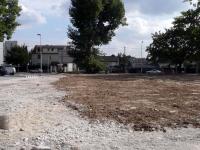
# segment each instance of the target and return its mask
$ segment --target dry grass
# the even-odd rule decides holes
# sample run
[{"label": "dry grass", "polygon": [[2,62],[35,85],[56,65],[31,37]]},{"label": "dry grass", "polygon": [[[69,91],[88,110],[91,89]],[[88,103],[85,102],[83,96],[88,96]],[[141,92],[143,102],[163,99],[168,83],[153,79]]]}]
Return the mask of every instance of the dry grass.
[{"label": "dry grass", "polygon": [[154,77],[146,76],[124,75],[70,75],[60,79],[60,81],[56,83],[57,87],[66,90],[68,94],[65,98],[65,100],[71,108],[79,111],[81,115],[94,119],[102,120],[107,119],[115,120],[126,125],[131,125],[136,130],[143,130],[147,131],[158,130],[162,130],[166,127],[176,128],[177,127],[188,127],[188,124],[198,128],[200,127],[200,76],[152,76]]}]

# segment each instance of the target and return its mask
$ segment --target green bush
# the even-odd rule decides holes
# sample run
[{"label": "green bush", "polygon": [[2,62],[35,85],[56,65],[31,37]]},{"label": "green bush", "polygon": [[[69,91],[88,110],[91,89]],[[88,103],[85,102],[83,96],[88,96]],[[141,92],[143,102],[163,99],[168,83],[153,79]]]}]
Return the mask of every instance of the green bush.
[{"label": "green bush", "polygon": [[100,71],[104,71],[105,69],[105,64],[99,60],[101,59],[97,57],[96,57],[92,55],[93,56],[91,56],[87,59],[86,60],[85,64],[86,68],[86,72],[89,73],[99,73]]}]

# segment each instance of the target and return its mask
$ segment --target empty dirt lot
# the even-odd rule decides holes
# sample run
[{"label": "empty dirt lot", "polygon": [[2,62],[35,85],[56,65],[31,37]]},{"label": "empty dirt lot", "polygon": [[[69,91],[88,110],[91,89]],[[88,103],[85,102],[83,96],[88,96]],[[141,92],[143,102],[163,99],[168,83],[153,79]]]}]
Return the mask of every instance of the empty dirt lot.
[{"label": "empty dirt lot", "polygon": [[192,76],[188,75],[176,76],[147,76],[125,75],[69,75],[59,80],[56,84],[58,88],[64,90],[68,93],[65,99],[66,103],[72,108],[80,112],[83,117],[88,117],[92,121],[97,119],[103,121],[108,120],[114,120],[120,123],[131,126],[133,129],[141,131],[142,130],[148,131],[159,130],[165,131],[165,128],[190,127],[200,128],[200,76]]},{"label": "empty dirt lot", "polygon": [[[142,94],[141,102],[132,103],[130,108],[130,102],[125,105],[122,100],[126,100],[123,94],[119,90],[129,82],[134,83],[139,90],[139,82],[143,83],[149,77],[125,76],[79,76],[69,75],[65,77],[64,75],[49,75],[35,76],[30,74],[30,76],[10,77],[0,77],[0,105],[0,116],[5,115],[9,118],[8,130],[0,130],[0,149],[7,150],[18,150],[23,149],[27,150],[36,149],[67,150],[152,150],[199,150],[200,146],[200,128],[195,128],[190,125],[184,124],[181,126],[190,126],[187,128],[166,129],[167,132],[159,131],[146,132],[133,130],[134,123],[137,118],[133,118],[138,115],[144,116],[140,122],[149,125],[151,120],[145,121],[146,115],[143,114],[144,108],[149,108],[152,105],[147,105]],[[159,80],[154,78],[158,82],[174,82],[173,80],[177,81],[177,86],[183,82],[189,82],[193,77],[187,77],[187,81],[183,81],[184,77],[179,79],[180,81],[164,78]],[[54,84],[52,84],[57,82],[61,84],[58,86],[66,91],[56,90]],[[195,81],[191,81],[193,86],[199,85],[198,77],[194,77]],[[139,109],[141,113],[129,114],[129,110]],[[154,128],[147,128],[138,125],[136,129],[140,130],[145,129],[151,130]],[[107,93],[107,91],[114,95],[112,100],[112,95],[103,96],[102,93]],[[194,124],[198,122],[198,118],[195,120],[195,114],[188,114],[194,118]],[[102,123],[98,121],[90,122],[97,119],[104,120],[109,120]],[[139,96],[140,93],[134,92],[133,99],[137,100],[135,95]],[[117,123],[116,118],[120,122],[127,124],[130,122],[130,126]],[[160,122],[158,118],[153,125],[158,126]],[[196,88],[192,95],[199,96]],[[170,112],[175,114],[174,110],[178,109],[177,105],[172,105],[176,107]],[[127,88],[127,94],[131,84],[127,84]],[[90,90],[97,90],[96,93],[90,92]],[[116,102],[115,97],[118,97],[120,101]],[[161,106],[155,111],[161,111]],[[197,118],[198,117],[196,108],[195,109]],[[113,88],[113,90],[108,90],[108,88]],[[111,82],[114,86],[110,87]],[[115,84],[119,82],[124,84]],[[148,98],[147,93],[143,91]],[[87,93],[93,93],[93,96]],[[141,111],[138,107],[142,107]],[[146,109],[150,113],[150,109]],[[106,96],[106,100],[103,99]],[[125,114],[120,113],[121,111]],[[168,104],[166,104],[168,109]],[[123,115],[128,114],[127,116]]]}]

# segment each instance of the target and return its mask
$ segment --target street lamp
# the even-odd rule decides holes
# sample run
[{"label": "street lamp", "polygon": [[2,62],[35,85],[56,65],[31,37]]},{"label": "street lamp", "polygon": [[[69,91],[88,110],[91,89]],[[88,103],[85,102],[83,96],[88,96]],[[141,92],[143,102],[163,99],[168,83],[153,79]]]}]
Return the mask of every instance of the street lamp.
[{"label": "street lamp", "polygon": [[141,73],[143,73],[143,65],[142,61],[143,53],[143,43],[145,42],[141,41]]},{"label": "street lamp", "polygon": [[43,71],[42,58],[42,51],[41,38],[41,34],[36,34],[39,36],[40,40],[40,70],[41,74]]}]

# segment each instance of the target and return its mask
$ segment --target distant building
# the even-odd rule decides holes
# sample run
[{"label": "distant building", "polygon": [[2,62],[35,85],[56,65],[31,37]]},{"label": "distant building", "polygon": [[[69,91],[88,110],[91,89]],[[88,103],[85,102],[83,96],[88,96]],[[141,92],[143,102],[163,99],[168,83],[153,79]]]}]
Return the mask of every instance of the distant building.
[{"label": "distant building", "polygon": [[76,66],[73,62],[73,58],[69,56],[68,51],[69,53],[69,47],[64,45],[42,45],[41,47],[38,45],[36,45],[32,51],[32,53],[31,64],[36,66],[40,66],[41,58],[41,52],[42,54],[42,62],[43,66],[46,66],[47,68],[51,68],[50,70],[54,72],[55,71],[59,69],[60,67],[63,68],[64,68],[64,72],[72,72],[76,70]]},{"label": "distant building", "polygon": [[101,62],[103,62],[106,66],[107,67],[111,67],[120,65],[119,64],[119,58],[116,56],[101,56],[100,59],[101,57]]},{"label": "distant building", "polygon": [[3,65],[4,60],[3,49],[4,45],[3,47],[3,42],[0,42],[0,65]]},{"label": "distant building", "polygon": [[137,68],[146,67],[144,66],[148,65],[148,61],[144,58],[133,58],[133,56],[130,60],[132,68]]},{"label": "distant building", "polygon": [[145,59],[147,58],[137,58],[131,57],[129,61],[130,63],[130,65],[129,72],[133,73],[137,73],[142,71],[143,73],[152,69],[154,69],[157,67],[152,65]]},{"label": "distant building", "polygon": [[14,47],[18,45],[18,42],[16,41],[5,41],[4,44],[4,53],[3,51],[4,58],[5,58],[10,50]]}]

